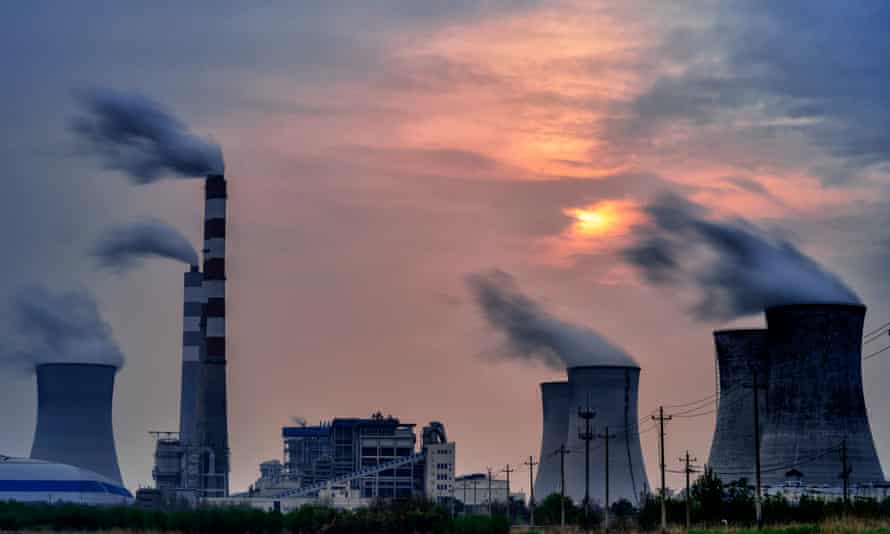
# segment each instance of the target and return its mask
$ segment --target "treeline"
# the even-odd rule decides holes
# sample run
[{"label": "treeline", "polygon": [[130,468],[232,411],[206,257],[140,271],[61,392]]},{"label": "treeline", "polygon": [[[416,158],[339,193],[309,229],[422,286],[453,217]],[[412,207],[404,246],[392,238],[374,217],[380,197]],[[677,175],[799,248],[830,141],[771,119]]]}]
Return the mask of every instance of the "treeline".
[{"label": "treeline", "polygon": [[505,517],[469,516],[452,519],[446,509],[421,501],[409,502],[380,504],[354,511],[343,511],[321,506],[305,506],[285,514],[246,508],[201,508],[168,512],[131,507],[97,507],[69,504],[27,504],[11,502],[0,503],[0,531],[43,530],[68,531],[101,531],[115,529],[142,531],[181,532],[185,534],[310,534],[320,533],[337,534],[382,533],[411,534],[507,534],[511,528]]}]

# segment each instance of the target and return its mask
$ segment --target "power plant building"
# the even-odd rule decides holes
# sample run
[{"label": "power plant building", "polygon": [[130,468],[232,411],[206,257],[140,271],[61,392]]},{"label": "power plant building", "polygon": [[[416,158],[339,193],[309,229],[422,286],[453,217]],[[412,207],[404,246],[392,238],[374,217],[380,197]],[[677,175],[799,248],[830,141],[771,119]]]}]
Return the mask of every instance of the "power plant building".
[{"label": "power plant building", "polygon": [[132,503],[133,495],[119,483],[92,471],[71,465],[32,459],[7,457],[0,455],[0,501],[88,504],[93,505],[124,505]]},{"label": "power plant building", "polygon": [[97,473],[118,486],[123,485],[116,451],[112,420],[112,404],[117,367],[112,365],[72,363],[49,363],[36,366],[38,396],[37,423],[30,458],[37,460],[70,465]]},{"label": "power plant building", "polygon": [[719,393],[715,431],[708,460],[708,464],[721,479],[728,481],[744,478],[753,484],[755,477],[755,444],[756,434],[754,430],[754,374],[758,372],[759,419],[762,432],[766,416],[767,351],[766,347],[767,333],[765,329],[717,330],[714,335],[719,382]]}]

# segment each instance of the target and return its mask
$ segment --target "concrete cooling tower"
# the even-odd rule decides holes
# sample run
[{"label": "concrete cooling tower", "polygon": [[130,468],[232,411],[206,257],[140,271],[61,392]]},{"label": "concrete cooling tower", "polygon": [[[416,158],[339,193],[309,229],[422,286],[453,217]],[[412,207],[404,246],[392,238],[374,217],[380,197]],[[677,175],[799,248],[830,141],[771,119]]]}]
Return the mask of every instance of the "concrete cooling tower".
[{"label": "concrete cooling tower", "polygon": [[[753,483],[755,462],[754,402],[752,386],[753,370],[759,369],[758,381],[762,384],[766,384],[766,347],[767,331],[763,329],[715,331],[714,336],[719,377],[719,397],[715,431],[708,461],[709,465],[721,479],[727,482],[744,478]],[[765,421],[766,399],[765,392],[761,389],[759,403],[761,432]]]},{"label": "concrete cooling tower", "polygon": [[52,364],[37,365],[38,409],[36,430],[30,458],[75,466],[95,472],[120,485],[122,481],[116,452],[112,422],[112,402],[116,367],[111,365],[89,364]]},{"label": "concrete cooling tower", "polygon": [[541,501],[549,495],[560,491],[561,478],[560,467],[560,455],[553,453],[563,445],[567,445],[569,412],[571,408],[571,389],[568,382],[546,382],[541,384],[543,422],[542,441],[537,475],[534,484],[534,489],[537,501]]},{"label": "concrete cooling tower", "polygon": [[764,484],[777,485],[785,481],[785,473],[793,468],[803,474],[802,484],[840,486],[842,469],[837,448],[846,439],[849,461],[852,468],[851,483],[883,482],[884,477],[875,449],[864,402],[861,366],[861,352],[865,306],[841,304],[836,305],[808,304],[772,307],[766,311],[770,373],[767,392],[768,413],[761,441]]},{"label": "concrete cooling tower", "polygon": [[[571,390],[571,399],[569,409],[567,444],[572,453],[566,456],[566,492],[576,503],[582,503],[585,493],[585,466],[584,441],[579,438],[579,429],[584,430],[584,420],[578,414],[579,407],[586,408],[589,399],[590,408],[597,413],[592,422],[592,431],[596,434],[604,433],[607,426],[610,434],[616,434],[609,442],[610,503],[623,499],[638,504],[641,493],[649,490],[639,437],[638,423],[639,419],[637,406],[640,369],[636,367],[622,366],[586,366],[568,368],[568,380]],[[590,468],[590,494],[592,502],[602,504],[605,500],[605,453],[602,440],[591,441]]]}]

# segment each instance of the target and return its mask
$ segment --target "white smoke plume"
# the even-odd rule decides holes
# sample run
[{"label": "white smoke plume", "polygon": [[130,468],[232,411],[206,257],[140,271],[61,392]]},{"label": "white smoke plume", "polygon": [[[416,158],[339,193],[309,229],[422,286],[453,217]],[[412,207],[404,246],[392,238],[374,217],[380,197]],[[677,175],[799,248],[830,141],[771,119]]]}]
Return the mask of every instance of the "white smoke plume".
[{"label": "white smoke plume", "polygon": [[124,357],[112,335],[110,327],[102,318],[97,304],[91,296],[82,292],[59,294],[53,293],[41,287],[32,287],[19,292],[13,300],[13,325],[15,329],[10,336],[14,341],[2,360],[8,365],[32,367],[46,363],[84,363],[112,365],[119,368],[124,364]]},{"label": "white smoke plume", "polygon": [[133,181],[141,184],[153,182],[166,176],[201,177],[211,174],[220,174],[224,172],[224,163],[221,147],[190,132],[185,124],[167,112],[157,103],[141,94],[105,89],[90,89],[75,94],[85,113],[72,121],[71,128],[87,145],[101,157],[108,168],[124,172]]},{"label": "white smoke plume", "polygon": [[137,266],[144,259],[154,257],[173,259],[191,265],[198,265],[198,255],[194,248],[184,236],[175,229],[159,221],[150,220],[112,228],[101,237],[92,251],[92,255],[98,259],[102,266],[122,272]]},{"label": "white smoke plume", "polygon": [[541,362],[554,369],[562,370],[568,367],[601,365],[608,366],[639,366],[626,352],[612,344],[596,332],[588,328],[568,323],[552,316],[519,290],[512,276],[502,271],[496,270],[484,274],[473,274],[467,277],[467,283],[485,317],[490,325],[504,334],[507,345],[499,356],[508,359],[516,359]]},{"label": "white smoke plume", "polygon": [[646,208],[650,222],[635,229],[636,242],[622,253],[627,261],[639,269],[648,280],[654,284],[698,288],[701,297],[690,311],[699,320],[725,320],[762,312],[765,308],[778,305],[809,303],[859,303],[859,297],[838,278],[788,242],[768,235],[762,230],[741,219],[727,222],[716,222],[707,218],[702,207],[673,195],[664,195]]}]

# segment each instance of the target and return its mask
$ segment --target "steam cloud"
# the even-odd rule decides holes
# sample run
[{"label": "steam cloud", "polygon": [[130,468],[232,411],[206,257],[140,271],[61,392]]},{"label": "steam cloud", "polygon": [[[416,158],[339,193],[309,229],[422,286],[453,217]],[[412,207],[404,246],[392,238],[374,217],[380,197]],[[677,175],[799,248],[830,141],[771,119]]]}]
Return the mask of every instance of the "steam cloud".
[{"label": "steam cloud", "polygon": [[94,89],[77,93],[76,96],[86,115],[74,119],[71,126],[72,130],[103,158],[107,167],[126,173],[132,181],[142,184],[153,182],[167,175],[176,175],[184,177],[200,177],[225,171],[221,148],[216,144],[190,133],[186,125],[161,108],[159,104],[139,94],[103,89]]},{"label": "steam cloud", "polygon": [[198,254],[185,237],[175,229],[157,221],[146,221],[110,229],[99,241],[91,253],[106,267],[120,271],[124,271],[136,266],[145,258],[160,257],[178,260],[190,265],[198,265]]},{"label": "steam cloud", "polygon": [[535,302],[520,292],[512,276],[502,271],[496,270],[483,274],[474,274],[467,277],[467,283],[489,324],[506,335],[508,346],[499,356],[541,362],[554,369],[561,370],[570,367],[590,365],[629,366],[638,367],[637,363],[621,349],[613,345],[591,329],[567,323],[550,315]]},{"label": "steam cloud", "polygon": [[123,365],[124,357],[112,335],[109,325],[102,319],[97,304],[90,295],[83,293],[54,294],[43,288],[30,288],[20,292],[13,300],[14,322],[16,328],[17,348],[6,355],[4,359],[7,364],[19,364],[32,368],[37,365],[47,363],[87,363],[112,365],[119,368]]},{"label": "steam cloud", "polygon": [[769,306],[805,303],[859,303],[858,296],[838,278],[786,241],[768,236],[761,230],[743,220],[731,222],[715,222],[705,218],[702,207],[673,195],[664,195],[646,208],[652,223],[635,228],[637,242],[623,252],[625,258],[640,270],[649,281],[657,285],[694,286],[701,290],[701,299],[690,311],[698,320],[729,319],[761,312]]}]

